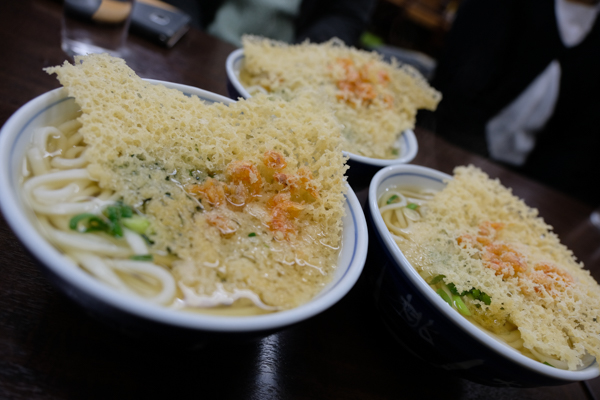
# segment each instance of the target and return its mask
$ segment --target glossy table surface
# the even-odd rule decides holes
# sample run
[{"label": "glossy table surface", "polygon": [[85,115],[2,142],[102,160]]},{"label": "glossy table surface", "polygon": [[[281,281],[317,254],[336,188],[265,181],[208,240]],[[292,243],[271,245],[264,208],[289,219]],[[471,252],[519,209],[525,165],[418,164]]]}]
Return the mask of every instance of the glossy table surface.
[{"label": "glossy table surface", "polygon": [[[51,286],[0,216],[0,399],[68,399],[165,398],[250,399],[425,399],[581,399],[600,398],[600,379],[561,386],[528,389],[487,387],[457,378],[448,372],[428,367],[395,343],[380,321],[370,300],[369,288],[362,277],[352,291],[339,303],[313,319],[253,343],[208,346],[201,349],[176,349],[168,344],[134,340],[93,319]],[[63,63],[66,58],[60,48],[60,19],[63,5],[51,0],[7,0],[0,3],[0,124],[4,123],[18,108],[36,96],[59,86],[57,80],[43,72],[42,68]],[[428,130],[417,128],[420,151],[414,163],[451,173],[454,166],[472,163],[498,178],[531,206],[535,207],[597,279],[600,275],[600,233],[588,220],[591,208],[569,197],[537,184],[498,165],[450,145]],[[191,85],[226,95],[225,59],[234,47],[193,29],[174,48],[167,50],[136,36],[129,37],[126,61],[140,76]],[[354,177],[349,181],[364,204],[370,175]]]}]

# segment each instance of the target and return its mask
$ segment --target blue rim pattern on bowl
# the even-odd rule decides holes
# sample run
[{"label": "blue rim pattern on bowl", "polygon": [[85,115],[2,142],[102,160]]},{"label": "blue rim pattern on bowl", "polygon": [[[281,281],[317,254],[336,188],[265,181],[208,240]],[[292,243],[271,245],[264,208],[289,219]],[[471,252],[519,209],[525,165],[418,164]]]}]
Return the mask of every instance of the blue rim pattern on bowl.
[{"label": "blue rim pattern on bowl", "polygon": [[[385,323],[392,334],[400,341],[410,342],[410,350],[436,366],[457,371],[459,375],[478,382],[495,386],[527,387],[557,385],[591,379],[600,375],[597,361],[580,371],[568,371],[557,369],[527,358],[518,351],[498,341],[476,327],[451,308],[435,293],[410,264],[396,244],[384,223],[378,208],[377,200],[383,189],[407,179],[414,185],[419,181],[421,186],[427,187],[442,188],[451,176],[429,168],[412,165],[397,165],[382,169],[374,177],[370,186],[366,213],[372,240],[369,252],[370,263],[381,266],[372,282],[378,295],[377,306]],[[409,329],[412,333],[401,333]]]},{"label": "blue rim pattern on bowl", "polygon": [[[396,159],[380,159],[367,157],[352,153],[344,152],[351,160],[359,163],[377,167],[383,167],[391,165],[409,163],[414,159],[418,152],[418,143],[413,130],[407,129],[399,138],[401,153]],[[238,49],[229,54],[226,60],[227,86],[228,94],[230,98],[234,99],[243,98],[248,100],[251,96],[241,83],[239,77],[239,72],[245,57],[243,49]]]},{"label": "blue rim pattern on bowl", "polygon": [[[63,255],[46,241],[32,225],[18,195],[11,189],[19,187],[18,173],[23,154],[21,150],[28,142],[27,133],[50,111],[57,107],[67,106],[69,101],[63,89],[59,88],[33,99],[14,113],[4,125],[0,133],[0,192],[4,193],[0,200],[0,209],[9,225],[31,255],[39,261],[60,284],[61,288],[78,302],[102,303],[116,309],[120,309],[131,315],[153,322],[185,329],[226,333],[267,331],[282,328],[309,318],[329,308],[347,293],[358,279],[364,265],[368,244],[366,223],[362,209],[355,194],[349,186],[345,205],[347,216],[343,246],[351,246],[353,252],[348,256],[341,253],[339,269],[342,275],[335,276],[330,284],[312,300],[296,308],[276,313],[250,317],[224,317],[181,312],[150,304],[142,300],[117,293],[65,259]],[[151,83],[160,84],[177,89],[190,96],[194,95],[208,102],[233,103],[231,99],[189,86],[147,79]],[[70,293],[68,286],[75,287]],[[89,300],[80,297],[89,295]]]}]

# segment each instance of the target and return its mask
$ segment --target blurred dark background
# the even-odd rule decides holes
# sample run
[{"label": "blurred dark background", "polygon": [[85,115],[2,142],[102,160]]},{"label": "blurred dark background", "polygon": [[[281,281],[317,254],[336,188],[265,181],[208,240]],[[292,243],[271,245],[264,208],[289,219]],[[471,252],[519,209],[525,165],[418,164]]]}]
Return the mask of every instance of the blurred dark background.
[{"label": "blurred dark background", "polygon": [[460,4],[460,0],[380,0],[376,3],[371,20],[367,28],[367,32],[362,38],[362,45],[387,45],[409,50],[421,52],[435,59],[439,54],[444,41],[444,37],[451,27],[457,9]]}]

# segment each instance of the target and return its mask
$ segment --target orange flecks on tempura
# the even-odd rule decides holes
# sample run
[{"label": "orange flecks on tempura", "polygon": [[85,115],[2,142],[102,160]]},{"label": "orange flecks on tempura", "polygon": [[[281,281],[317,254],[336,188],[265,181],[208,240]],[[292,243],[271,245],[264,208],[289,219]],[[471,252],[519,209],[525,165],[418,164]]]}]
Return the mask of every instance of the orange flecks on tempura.
[{"label": "orange flecks on tempura", "polygon": [[251,195],[256,196],[261,192],[262,186],[262,178],[256,166],[246,161],[234,161],[229,163],[226,169],[227,177],[236,185],[242,185],[248,189]]},{"label": "orange flecks on tempura", "polygon": [[319,197],[318,191],[314,185],[314,178],[309,169],[305,167],[298,168],[297,174],[275,173],[274,177],[276,181],[283,185],[285,189],[289,189],[292,195],[301,196],[301,191],[304,190],[310,194],[315,199]]},{"label": "orange flecks on tempura", "polygon": [[224,184],[217,180],[212,178],[208,178],[203,184],[199,185],[190,185],[188,189],[190,193],[199,197],[204,201],[205,201],[212,206],[219,206],[224,204],[225,200],[225,193]]},{"label": "orange flecks on tempura", "polygon": [[269,227],[272,231],[279,232],[281,237],[275,237],[278,238],[289,238],[291,234],[295,233],[296,229],[293,222],[304,208],[302,204],[292,201],[291,196],[289,192],[281,192],[272,197],[268,202],[267,206],[270,211],[271,220],[269,222]]},{"label": "orange flecks on tempura", "polygon": [[[346,102],[353,107],[369,104],[378,97],[377,85],[387,85],[390,80],[389,74],[384,70],[375,70],[372,63],[366,63],[361,68],[357,68],[352,59],[346,58],[340,58],[335,61],[341,66],[344,71],[344,78],[337,81],[337,86],[339,90],[337,98]],[[393,97],[387,94],[382,96],[383,102],[391,107],[393,104]]]},{"label": "orange flecks on tempura", "polygon": [[526,271],[527,264],[523,255],[508,244],[502,243],[492,243],[484,247],[482,259],[485,266],[494,270],[497,275],[502,275],[505,279],[514,276],[519,273]]},{"label": "orange flecks on tempura", "polygon": [[533,283],[533,288],[536,293],[540,293],[544,291],[551,295],[552,297],[556,297],[568,287],[574,285],[574,279],[569,273],[561,269],[557,266],[549,263],[539,263],[534,266],[533,270],[521,277],[523,280],[521,288],[525,294],[532,294],[527,285],[526,286],[527,281]]},{"label": "orange flecks on tempura", "polygon": [[530,295],[546,292],[555,298],[575,281],[570,274],[554,264],[546,262],[536,263],[533,267],[529,266],[525,256],[516,250],[515,246],[498,240],[498,232],[506,226],[502,223],[485,222],[480,224],[477,236],[465,234],[457,238],[457,243],[464,248],[469,245],[480,251],[482,261],[486,267],[494,270],[496,275],[500,275],[505,279],[515,277],[519,278],[519,285],[524,294]]},{"label": "orange flecks on tempura", "polygon": [[285,158],[280,152],[269,150],[264,153],[263,158],[263,162],[266,167],[278,171],[283,170],[287,165]]},{"label": "orange flecks on tempura", "polygon": [[[222,235],[230,235],[236,232],[238,228],[235,222],[230,216],[230,211],[243,211],[245,206],[254,199],[263,197],[264,181],[258,169],[252,162],[242,160],[229,163],[225,169],[226,182],[222,182],[209,177],[203,184],[188,185],[188,192],[214,207],[206,213],[206,219],[209,225],[218,228]],[[263,204],[267,211],[268,221],[263,221],[274,234],[277,239],[291,239],[297,230],[295,221],[305,206],[303,205],[305,192],[317,200],[319,194],[312,173],[307,167],[299,167],[296,173],[282,172],[288,166],[285,157],[277,151],[269,150],[264,153],[262,161],[267,170],[273,172],[273,181],[281,186],[280,190],[275,190],[270,197],[266,197]]]}]

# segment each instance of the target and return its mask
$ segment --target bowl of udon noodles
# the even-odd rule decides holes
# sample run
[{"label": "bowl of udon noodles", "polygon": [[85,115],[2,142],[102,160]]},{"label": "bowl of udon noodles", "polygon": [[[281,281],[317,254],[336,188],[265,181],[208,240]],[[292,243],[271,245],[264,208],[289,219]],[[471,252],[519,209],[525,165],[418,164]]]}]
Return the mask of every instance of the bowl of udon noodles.
[{"label": "bowl of udon noodles", "polygon": [[[329,93],[320,100],[330,105],[344,104],[342,111],[346,110],[349,112],[336,112],[344,118],[359,121],[357,125],[364,125],[365,129],[370,129],[377,138],[372,138],[367,135],[356,133],[349,127],[349,122],[345,123],[348,140],[345,146],[352,146],[352,149],[345,149],[344,153],[349,157],[351,167],[349,173],[354,174],[359,169],[364,170],[375,170],[389,165],[407,163],[413,160],[419,150],[416,136],[412,128],[408,128],[393,132],[394,139],[389,142],[389,129],[395,119],[402,119],[402,121],[395,121],[399,126],[415,117],[411,114],[417,110],[407,112],[412,116],[405,116],[403,111],[389,109],[385,107],[378,109],[365,105],[369,102],[378,100],[357,100],[357,104],[352,103],[350,98],[342,101]],[[241,48],[231,52],[226,61],[227,83],[228,94],[232,99],[243,98],[247,99],[258,93],[270,93],[289,98],[290,92],[285,88],[281,90],[268,90],[259,84],[251,83],[245,77],[244,69],[246,64],[245,48]],[[347,49],[343,44],[335,42],[322,45],[324,51],[330,48],[335,50],[340,49],[357,54],[357,58],[370,53]],[[259,38],[246,36],[244,42],[246,46],[263,42],[276,44],[272,46],[266,45],[276,49],[284,46],[278,42],[263,41]],[[305,60],[321,60],[323,51],[319,51],[312,56],[307,54]],[[313,91],[313,87],[308,83],[293,85],[306,91]],[[278,53],[273,55],[264,53],[264,60],[275,59],[282,56]],[[340,58],[341,62],[349,63],[343,68],[350,69],[355,68],[349,59]],[[431,92],[433,97],[439,94],[428,87],[423,92]],[[377,121],[385,121],[381,127],[372,127]],[[314,47],[319,49],[319,45],[311,44],[303,44],[309,48]],[[295,71],[289,70],[288,77],[293,81],[292,75]],[[376,142],[385,142],[386,146],[378,146]],[[356,88],[357,84],[353,82],[348,87]],[[372,85],[368,82],[361,82],[358,85]],[[437,104],[437,100],[431,100],[431,104]],[[429,98],[424,94],[421,98]],[[269,75],[267,70],[264,75]],[[315,83],[315,87],[321,86]],[[311,73],[307,68],[306,72]]]},{"label": "bowl of udon noodles", "polygon": [[[436,367],[451,371],[460,377],[491,386],[532,387],[558,385],[595,378],[600,374],[598,364],[592,354],[597,353],[596,315],[599,286],[550,231],[537,214],[498,182],[473,166],[455,168],[453,176],[418,165],[396,165],[379,170],[371,182],[366,213],[371,238],[367,274],[372,285],[377,310],[387,329],[401,346]],[[566,307],[570,310],[569,316],[562,312]],[[583,335],[577,331],[590,329]]]},{"label": "bowl of udon noodles", "polygon": [[[12,115],[2,128],[0,136],[0,208],[7,222],[26,249],[52,283],[91,315],[127,334],[152,337],[177,337],[179,343],[196,345],[217,340],[251,340],[299,323],[327,309],[343,297],[352,287],[360,275],[366,257],[367,241],[366,223],[360,204],[350,187],[342,197],[344,211],[341,244],[329,280],[319,285],[315,296],[295,307],[280,309],[265,305],[256,294],[246,290],[226,290],[218,284],[215,291],[204,296],[196,296],[176,280],[170,270],[160,265],[159,258],[169,261],[173,254],[150,253],[148,249],[153,244],[150,236],[131,232],[143,232],[147,227],[147,221],[137,215],[142,203],[129,208],[94,186],[85,170],[87,161],[82,155],[84,145],[78,131],[77,117],[82,112],[73,97],[68,97],[65,88],[58,88],[31,100]],[[236,102],[222,96],[190,86],[146,79],[147,83],[181,91],[188,97],[197,97],[206,104],[219,103],[229,106]],[[175,197],[178,186],[175,173],[168,172],[161,182],[172,184],[173,193],[166,193],[161,202]],[[203,263],[207,273],[225,273],[225,265],[210,260]],[[269,246],[262,242],[259,230],[244,234],[264,249]],[[226,220],[217,215],[213,221],[218,228],[229,229]],[[119,241],[105,234],[114,228],[119,230]],[[204,198],[198,198],[196,210],[208,206]],[[102,212],[88,208],[93,203],[106,206]],[[190,303],[181,308],[181,290]],[[200,171],[190,171],[189,176],[198,180]],[[164,174],[159,167],[150,173]],[[303,268],[313,268],[318,273],[318,266],[307,265]],[[240,307],[234,307],[240,299],[245,300]],[[214,184],[215,179],[203,177]],[[200,191],[207,187],[196,186]]]}]

